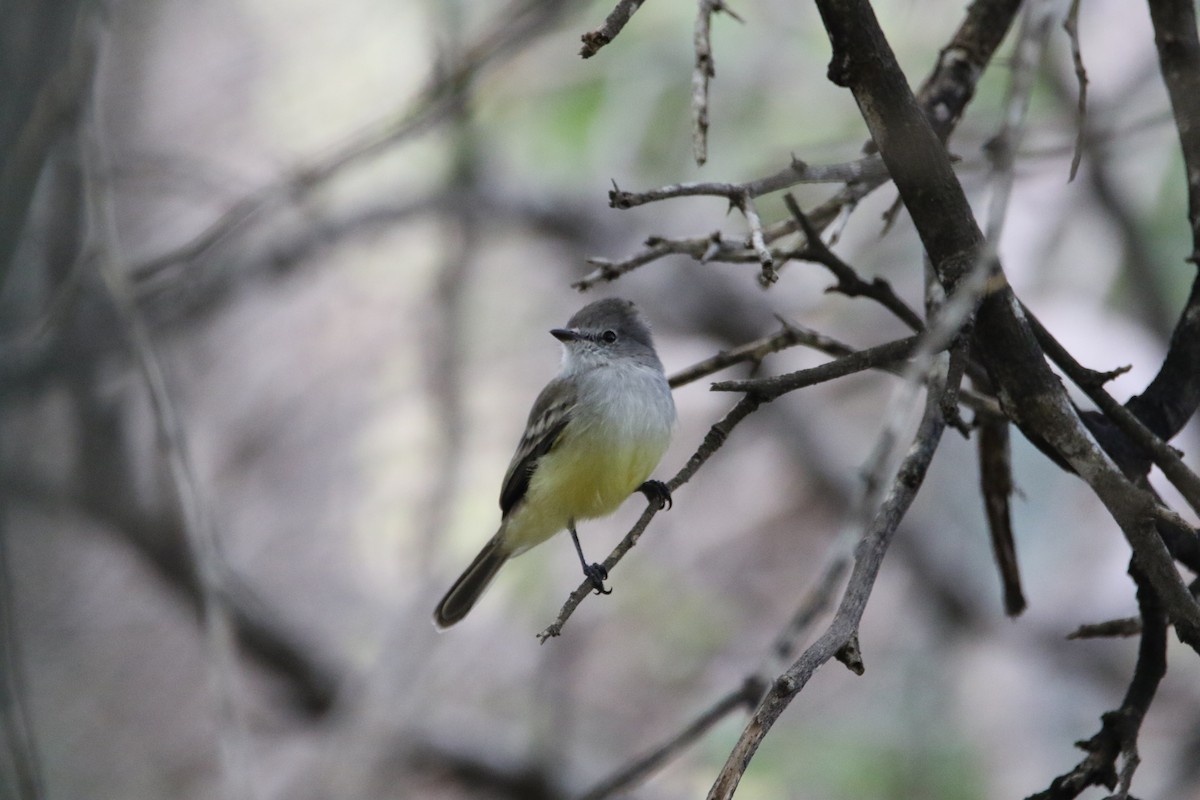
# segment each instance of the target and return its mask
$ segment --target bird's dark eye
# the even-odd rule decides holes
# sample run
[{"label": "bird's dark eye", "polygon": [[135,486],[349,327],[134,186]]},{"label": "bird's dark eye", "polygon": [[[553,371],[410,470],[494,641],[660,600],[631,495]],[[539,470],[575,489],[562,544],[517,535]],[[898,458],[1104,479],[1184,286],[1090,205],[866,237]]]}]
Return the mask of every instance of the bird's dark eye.
[{"label": "bird's dark eye", "polygon": [[611,344],[616,342],[618,338],[617,334],[614,330],[608,329],[601,334],[601,339],[606,343]]}]

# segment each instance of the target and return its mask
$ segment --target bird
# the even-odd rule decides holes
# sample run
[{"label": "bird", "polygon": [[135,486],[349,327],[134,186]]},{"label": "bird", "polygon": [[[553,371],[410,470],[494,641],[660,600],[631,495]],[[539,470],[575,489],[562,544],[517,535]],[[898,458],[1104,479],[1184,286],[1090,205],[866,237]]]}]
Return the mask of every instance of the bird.
[{"label": "bird", "polygon": [[585,575],[598,593],[611,593],[603,584],[608,575],[603,565],[586,561],[576,530],[577,522],[611,515],[633,493],[640,492],[660,509],[672,505],[671,493],[665,483],[649,478],[668,448],[676,420],[676,411],[668,381],[654,347],[649,323],[633,301],[608,297],[586,305],[569,319],[565,327],[549,331],[563,345],[560,373],[545,386],[534,401],[524,432],[503,478],[500,496],[501,521],[497,531],[438,603],[434,615],[435,626],[444,630],[465,618],[506,562],[566,529],[570,534]]}]

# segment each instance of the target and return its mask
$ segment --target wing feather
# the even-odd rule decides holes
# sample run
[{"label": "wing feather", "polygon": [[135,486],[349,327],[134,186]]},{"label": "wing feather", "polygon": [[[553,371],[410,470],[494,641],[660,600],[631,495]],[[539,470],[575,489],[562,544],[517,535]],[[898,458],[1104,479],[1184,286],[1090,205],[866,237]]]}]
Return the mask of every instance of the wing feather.
[{"label": "wing feather", "polygon": [[503,516],[507,516],[511,510],[525,496],[539,459],[552,450],[569,421],[578,396],[571,383],[556,378],[545,387],[535,401],[530,413],[524,434],[511,461],[503,481],[500,497],[500,505]]}]

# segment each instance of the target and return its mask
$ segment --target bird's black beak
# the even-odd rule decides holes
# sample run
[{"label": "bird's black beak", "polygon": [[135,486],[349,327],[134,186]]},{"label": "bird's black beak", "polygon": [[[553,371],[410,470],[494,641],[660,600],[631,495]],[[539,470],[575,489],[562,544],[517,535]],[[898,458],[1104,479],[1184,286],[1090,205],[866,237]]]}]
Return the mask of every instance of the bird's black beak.
[{"label": "bird's black beak", "polygon": [[571,329],[551,329],[550,334],[563,343],[580,340],[582,337],[578,331]]}]

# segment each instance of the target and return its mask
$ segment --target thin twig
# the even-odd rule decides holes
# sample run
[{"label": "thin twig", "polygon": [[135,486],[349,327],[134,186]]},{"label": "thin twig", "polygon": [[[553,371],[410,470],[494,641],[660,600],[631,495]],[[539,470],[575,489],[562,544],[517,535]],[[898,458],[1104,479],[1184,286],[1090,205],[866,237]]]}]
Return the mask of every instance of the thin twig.
[{"label": "thin twig", "polygon": [[1082,624],[1074,631],[1066,636],[1067,640],[1073,640],[1095,638],[1107,638],[1111,637],[1120,638],[1130,637],[1140,634],[1142,629],[1141,619],[1137,617],[1129,617],[1097,623]]},{"label": "thin twig", "polygon": [[1097,373],[1080,365],[1027,308],[1021,307],[1039,344],[1050,358],[1096,405],[1102,413],[1110,419],[1139,447],[1144,450],[1196,513],[1200,514],[1200,477],[1185,464],[1177,451],[1154,434],[1134,413],[1114,399],[1096,378]]},{"label": "thin twig", "polygon": [[642,192],[623,191],[615,184],[609,195],[610,208],[627,209],[672,198],[694,196],[706,196],[723,197],[732,203],[744,196],[756,197],[808,183],[838,183],[887,177],[886,169],[878,155],[869,155],[854,161],[828,165],[812,165],[793,157],[789,165],[773,174],[744,183],[698,182],[674,184]]},{"label": "thin twig", "polygon": [[711,21],[714,14],[723,11],[741,22],[740,17],[725,6],[723,0],[699,0],[693,38],[695,61],[692,77],[693,157],[698,166],[707,162],[707,135],[709,124],[709,85],[716,72],[711,43]]},{"label": "thin twig", "polygon": [[777,316],[782,328],[777,332],[729,350],[720,352],[713,356],[675,373],[668,378],[671,388],[677,388],[737,364],[747,362],[758,365],[767,355],[798,345],[803,345],[836,356],[844,356],[855,352],[852,348],[830,337]]},{"label": "thin twig", "polygon": [[863,280],[853,268],[832,252],[808,218],[801,210],[791,193],[785,193],[783,200],[789,211],[805,235],[807,259],[820,263],[829,269],[837,279],[837,284],[826,291],[836,291],[849,297],[863,296],[874,300],[889,310],[915,332],[924,330],[924,322],[918,314],[896,294],[889,282],[877,276],[871,283]]},{"label": "thin twig", "polygon": [[[672,388],[678,388],[739,363],[759,364],[767,355],[796,346],[803,346],[839,358],[856,354],[860,351],[838,340],[778,316],[781,327],[779,331],[707,358],[671,375],[668,380]],[[1002,421],[1006,419],[995,398],[967,388],[960,388],[958,400],[977,414],[981,419]],[[903,377],[905,361],[879,363],[872,368]]]},{"label": "thin twig", "polygon": [[759,281],[764,288],[768,287],[778,281],[778,274],[775,268],[774,256],[768,248],[764,238],[762,222],[753,199],[747,194],[738,199],[735,203],[746,219],[750,229],[750,242],[761,266]]},{"label": "thin twig", "polygon": [[[979,256],[979,268],[995,258],[1000,242],[1015,178],[1014,159],[1023,138],[1036,69],[1043,53],[1050,28],[1052,4],[1044,0],[1026,6],[1015,51],[1000,129],[989,142],[986,150],[991,158],[991,172],[988,178],[991,194],[986,220],[985,243]],[[995,561],[1001,582],[1005,612],[1010,616],[1018,616],[1026,607],[1011,520],[1010,505],[1013,488],[1009,425],[1007,420],[993,418],[982,422],[977,442],[981,487],[987,523]],[[973,379],[979,384],[991,387],[990,377],[973,373]]]},{"label": "thin twig", "polygon": [[[643,249],[629,258],[615,262],[601,258],[589,258],[588,263],[597,268],[571,286],[584,292],[600,283],[610,282],[644,265],[670,255],[686,255],[700,262],[755,263],[759,261],[747,237],[732,239],[715,232],[705,237],[672,238],[652,236],[645,240]],[[768,192],[787,188],[799,182],[782,176],[801,171],[808,173],[822,168],[813,168],[793,159],[792,166],[762,181],[743,184],[680,184],[641,194],[625,192],[615,185],[610,194],[610,204],[627,204],[613,207],[628,207],[672,196],[709,195],[729,199],[748,193],[756,197]],[[811,211],[807,215],[814,228],[820,230],[845,217],[845,212],[870,192],[862,187],[878,184],[865,179],[852,181],[835,196]],[[799,228],[796,221],[790,218],[763,226],[763,241],[768,244],[793,233]],[[780,263],[800,255],[786,251],[773,251],[772,256]],[[851,164],[863,164],[866,169],[878,161],[865,159]]]},{"label": "thin twig", "polygon": [[603,25],[582,35],[581,39],[583,46],[580,51],[580,56],[585,59],[592,57],[603,47],[612,41],[621,31],[632,16],[640,7],[645,0],[620,0],[606,18]]},{"label": "thin twig", "polygon": [[[1137,744],[1140,728],[1166,671],[1168,617],[1157,591],[1134,561],[1128,569],[1138,587],[1137,596],[1141,620],[1141,627],[1137,661],[1126,693],[1119,708],[1101,715],[1101,730],[1089,739],[1076,743],[1087,754],[1072,770],[1054,779],[1047,789],[1031,796],[1028,800],[1073,800],[1091,786],[1104,786],[1115,791],[1109,800],[1127,800],[1133,775],[1140,761]],[[1119,772],[1116,766],[1119,759],[1124,762]]]},{"label": "thin twig", "polygon": [[1076,136],[1069,174],[1069,182],[1074,180],[1082,159],[1086,134],[1088,76],[1083,61],[1078,26],[1080,0],[1073,0],[1062,26],[1069,38],[1074,69],[1078,85],[1078,100],[1076,116]]},{"label": "thin twig", "polygon": [[[971,3],[965,17],[947,46],[942,49],[931,73],[922,84],[918,96],[921,107],[943,141],[952,133],[974,93],[976,84],[1006,33],[1021,4],[1018,0]],[[589,260],[599,268],[572,285],[581,292],[601,283],[615,280],[632,270],[672,254],[687,255],[697,260],[738,263],[756,260],[747,242],[721,239],[719,248],[706,247],[709,237],[672,239],[655,236],[646,241],[644,249],[628,259],[616,262],[605,259]],[[889,178],[876,155],[860,161],[865,168],[861,175],[835,179],[846,183],[836,195],[809,212],[808,216],[816,228],[822,229],[838,220],[844,222],[848,212]],[[677,190],[677,194],[714,194],[729,198],[748,187],[756,197],[760,193],[750,184],[681,184],[666,190]],[[788,219],[763,227],[766,242],[797,231],[796,221]],[[794,186],[795,158],[793,165],[761,181],[774,185],[773,191]],[[622,203],[638,204],[640,197],[622,197]],[[705,186],[720,189],[711,192],[698,188]],[[824,169],[804,166],[805,171]]]},{"label": "thin twig", "polygon": [[771,377],[717,382],[712,385],[712,391],[744,392],[766,402],[776,399],[786,393],[858,372],[901,361],[912,356],[918,345],[921,337],[912,336],[862,350],[815,367]]},{"label": "thin twig", "polygon": [[977,442],[981,489],[994,558],[1001,581],[1003,603],[1006,614],[1012,618],[1021,614],[1026,608],[1011,521],[1011,499],[1013,487],[1009,422],[1004,419],[984,419],[979,422]]}]

